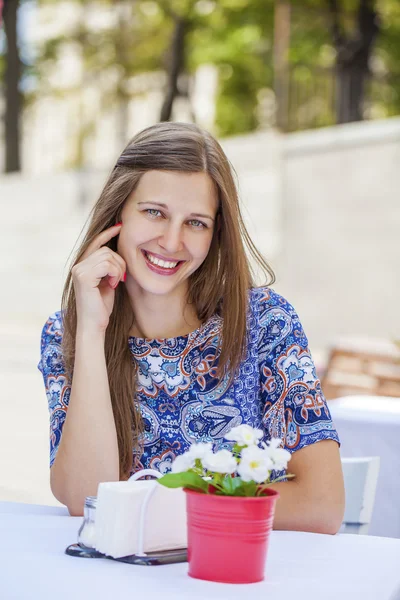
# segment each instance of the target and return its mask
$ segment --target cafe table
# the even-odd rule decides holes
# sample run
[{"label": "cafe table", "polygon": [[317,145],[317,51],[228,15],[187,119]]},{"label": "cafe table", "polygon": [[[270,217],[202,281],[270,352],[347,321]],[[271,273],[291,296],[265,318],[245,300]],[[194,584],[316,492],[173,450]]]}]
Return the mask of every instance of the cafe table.
[{"label": "cafe table", "polygon": [[400,538],[400,398],[369,396],[347,396],[329,401],[329,408],[341,442],[341,456],[350,458],[380,456],[380,466],[373,512],[369,530],[369,535]]},{"label": "cafe table", "polygon": [[65,554],[65,548],[76,541],[76,535],[82,518],[69,516],[64,508],[0,502],[0,600],[114,600],[118,599],[161,600],[201,599],[206,600],[232,600],[252,597],[265,600],[383,600],[400,600],[400,539],[339,534],[335,536],[303,532],[273,531],[270,539],[265,582],[243,585],[222,584],[192,579],[187,574],[187,563],[158,566],[142,566],[125,564],[108,559],[93,559],[72,557]]}]

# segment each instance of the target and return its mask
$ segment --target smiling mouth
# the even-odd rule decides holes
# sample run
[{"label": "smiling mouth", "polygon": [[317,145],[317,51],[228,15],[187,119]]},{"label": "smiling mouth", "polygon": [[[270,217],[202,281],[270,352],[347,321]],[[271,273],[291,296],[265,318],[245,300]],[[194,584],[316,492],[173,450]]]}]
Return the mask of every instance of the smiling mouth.
[{"label": "smiling mouth", "polygon": [[185,261],[167,261],[159,258],[147,251],[141,250],[145,258],[147,266],[152,270],[158,273],[167,274],[172,274],[176,272]]}]

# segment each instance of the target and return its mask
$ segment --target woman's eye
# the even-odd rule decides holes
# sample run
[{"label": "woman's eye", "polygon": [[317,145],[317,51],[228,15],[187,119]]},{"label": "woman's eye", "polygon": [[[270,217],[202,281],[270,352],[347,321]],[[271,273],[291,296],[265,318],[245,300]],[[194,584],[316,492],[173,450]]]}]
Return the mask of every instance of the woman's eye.
[{"label": "woman's eye", "polygon": [[148,215],[152,217],[156,217],[161,216],[161,212],[157,209],[146,209],[146,211],[145,211]]},{"label": "woman's eye", "polygon": [[203,229],[207,228],[206,224],[196,219],[189,221],[189,224],[196,229]]}]

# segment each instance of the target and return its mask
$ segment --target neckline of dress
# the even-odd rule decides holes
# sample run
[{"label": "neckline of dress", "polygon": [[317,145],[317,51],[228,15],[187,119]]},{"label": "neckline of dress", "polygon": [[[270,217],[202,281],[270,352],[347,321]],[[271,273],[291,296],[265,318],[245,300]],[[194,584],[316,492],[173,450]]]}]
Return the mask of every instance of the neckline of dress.
[{"label": "neckline of dress", "polygon": [[196,329],[186,334],[179,336],[164,338],[145,338],[137,336],[129,336],[127,340],[132,341],[135,343],[144,343],[148,344],[156,342],[159,343],[166,343],[172,340],[185,340],[191,338],[196,337],[202,333],[206,327],[210,324],[215,320],[219,320],[222,318],[218,315],[212,315],[208,320],[204,322]]}]

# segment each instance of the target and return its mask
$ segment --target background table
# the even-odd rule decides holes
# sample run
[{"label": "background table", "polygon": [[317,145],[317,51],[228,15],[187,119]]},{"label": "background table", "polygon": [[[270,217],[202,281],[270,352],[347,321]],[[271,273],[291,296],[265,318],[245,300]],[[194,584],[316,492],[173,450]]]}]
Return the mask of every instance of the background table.
[{"label": "background table", "polygon": [[76,541],[76,533],[82,518],[67,516],[63,509],[39,507],[0,502],[0,598],[6,600],[46,600],[52,598],[59,600],[86,600],[90,598],[98,600],[109,600],[113,598],[152,600],[237,600],[243,600],[243,593],[268,600],[353,600],[358,597],[367,600],[400,600],[400,540],[367,536],[341,535],[333,536],[296,532],[272,532],[265,581],[257,584],[241,585],[220,584],[192,579],[187,577],[187,563],[154,567],[133,566],[106,559],[84,559],[67,556],[64,552],[66,546]]},{"label": "background table", "polygon": [[394,398],[370,396],[348,396],[329,402],[329,407],[341,441],[341,457],[380,456],[381,460],[375,502],[369,534],[379,536],[400,538],[400,398]]}]

